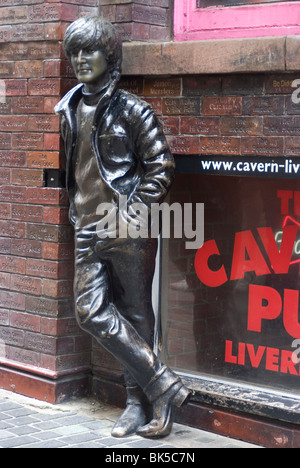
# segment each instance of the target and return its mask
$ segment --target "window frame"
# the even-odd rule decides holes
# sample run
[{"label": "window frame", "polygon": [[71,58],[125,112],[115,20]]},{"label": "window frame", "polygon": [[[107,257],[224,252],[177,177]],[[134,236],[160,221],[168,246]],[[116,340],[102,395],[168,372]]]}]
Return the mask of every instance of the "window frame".
[{"label": "window frame", "polygon": [[202,40],[207,40],[277,36],[296,35],[300,34],[300,1],[296,0],[279,2],[236,6],[209,7],[197,8],[197,0],[175,0],[174,5],[174,38],[175,42]]}]

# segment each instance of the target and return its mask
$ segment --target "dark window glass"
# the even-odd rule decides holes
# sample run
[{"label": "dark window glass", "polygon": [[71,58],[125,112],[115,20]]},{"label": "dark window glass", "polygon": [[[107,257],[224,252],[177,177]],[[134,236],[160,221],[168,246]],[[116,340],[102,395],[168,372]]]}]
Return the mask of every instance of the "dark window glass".
[{"label": "dark window glass", "polygon": [[170,196],[170,203],[179,202],[183,208],[185,203],[205,203],[205,244],[199,251],[186,249],[186,242],[190,239],[174,237],[163,241],[162,307],[163,313],[163,342],[168,364],[177,370],[195,374],[198,373],[300,393],[300,316],[299,311],[300,269],[300,181],[293,180],[239,177],[209,176],[194,174],[177,174]]}]

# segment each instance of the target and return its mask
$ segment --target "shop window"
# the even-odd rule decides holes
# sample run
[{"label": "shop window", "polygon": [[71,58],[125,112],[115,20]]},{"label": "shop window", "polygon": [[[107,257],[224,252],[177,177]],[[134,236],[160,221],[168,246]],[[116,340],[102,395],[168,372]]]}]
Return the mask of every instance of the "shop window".
[{"label": "shop window", "polygon": [[174,31],[175,41],[180,41],[214,39],[239,38],[274,36],[295,35],[300,34],[300,0],[283,1],[273,0],[175,0],[174,9]]},{"label": "shop window", "polygon": [[[298,180],[261,177],[264,168],[271,176],[277,176],[279,171],[292,170],[293,166],[284,168],[285,164],[295,164],[295,169],[299,170],[299,164],[290,160],[273,163],[266,159],[265,163],[242,161],[238,167],[232,162],[232,173],[230,177],[198,174],[186,172],[177,175],[170,194],[170,203],[180,203],[182,207],[189,203],[193,205],[204,203],[205,228],[204,243],[200,249],[187,249],[187,238],[172,237],[163,241],[162,282],[163,342],[166,362],[175,370],[194,376],[195,380],[201,376],[299,394],[300,364],[300,317],[299,313],[300,265],[300,185]],[[250,172],[254,168],[261,172],[257,177],[239,177],[232,175],[239,171]],[[198,230],[194,220],[193,230]]]},{"label": "shop window", "polygon": [[296,0],[197,0],[197,8],[209,7],[216,6],[230,6],[245,5],[249,5],[267,3],[285,2],[292,1],[298,1]]}]

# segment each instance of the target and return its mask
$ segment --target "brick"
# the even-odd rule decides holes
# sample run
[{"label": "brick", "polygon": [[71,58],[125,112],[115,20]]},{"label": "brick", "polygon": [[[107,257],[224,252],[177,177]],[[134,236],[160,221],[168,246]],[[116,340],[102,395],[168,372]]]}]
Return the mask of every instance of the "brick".
[{"label": "brick", "polygon": [[44,100],[44,113],[47,114],[45,113],[53,114],[54,110],[54,108],[59,101],[60,99],[60,97],[45,97]]},{"label": "brick", "polygon": [[25,296],[26,295],[13,292],[9,292],[3,291],[0,290],[0,307],[7,309],[21,310],[25,310]]},{"label": "brick", "polygon": [[224,115],[242,115],[242,97],[204,97],[202,101],[202,114],[205,115],[219,116]]},{"label": "brick", "polygon": [[58,3],[54,4],[34,5],[29,8],[29,18],[31,22],[50,22],[62,20],[63,21],[68,21],[70,22],[76,20],[78,15],[78,10],[76,6],[62,3]]},{"label": "brick", "polygon": [[178,117],[161,117],[160,120],[163,126],[164,132],[167,135],[178,135],[179,133],[180,122],[179,121],[180,118]]},{"label": "brick", "polygon": [[15,239],[11,239],[11,246],[10,250],[12,255],[16,255],[26,257],[41,258],[42,256],[42,251],[43,247],[42,242],[38,241],[34,241],[26,239],[19,240]]},{"label": "brick", "polygon": [[150,36],[149,39],[153,41],[156,41],[165,42],[169,40],[170,40],[170,31],[168,27],[154,26],[150,25],[150,29],[149,32]]},{"label": "brick", "polygon": [[12,109],[12,98],[5,97],[5,102],[0,102],[0,115],[5,114],[10,114]]},{"label": "brick", "polygon": [[40,278],[36,278],[28,276],[20,275],[12,275],[11,278],[11,287],[12,291],[15,291],[27,294],[28,293],[34,295],[40,296],[42,291],[42,281]]},{"label": "brick", "polygon": [[41,327],[40,324],[40,317],[30,314],[22,312],[11,311],[10,314],[10,325],[15,328],[37,332],[39,332]]},{"label": "brick", "polygon": [[60,168],[60,153],[58,152],[50,152],[44,151],[42,152],[28,152],[27,159],[27,164],[29,168],[54,169],[56,169]]},{"label": "brick", "polygon": [[43,74],[43,65],[42,61],[34,60],[30,60],[32,61],[17,61],[15,64],[15,76],[22,78],[31,78],[36,77],[34,78],[41,77]]},{"label": "brick", "polygon": [[73,297],[73,281],[69,280],[59,280],[45,279],[43,282],[43,294],[48,297],[57,298],[68,298]]},{"label": "brick", "polygon": [[15,185],[29,186],[33,186],[37,187],[38,186],[42,187],[43,185],[44,180],[44,175],[42,170],[28,169],[12,169],[12,183]]},{"label": "brick", "polygon": [[11,147],[11,136],[12,135],[1,132],[3,133],[0,133],[0,150],[6,149],[10,149]]},{"label": "brick", "polygon": [[0,201],[7,202],[14,202],[19,203],[17,202],[23,203],[26,199],[26,188],[21,187],[5,186],[0,186]]},{"label": "brick", "polygon": [[39,133],[14,133],[12,136],[12,140],[11,147],[12,149],[16,149],[23,150],[21,149],[36,150],[42,150],[43,148],[43,135]]},{"label": "brick", "polygon": [[28,120],[26,117],[22,116],[17,116],[9,115],[1,116],[0,114],[0,131],[3,132],[10,132],[27,131],[28,129]]},{"label": "brick", "polygon": [[40,224],[28,224],[27,227],[27,235],[28,239],[36,241],[41,241],[58,242],[58,230],[56,226],[52,226]]},{"label": "brick", "polygon": [[288,156],[300,156],[300,137],[299,137],[293,136],[295,137],[286,137],[285,140],[285,155]]},{"label": "brick", "polygon": [[129,77],[127,78],[122,78],[120,81],[119,85],[120,89],[125,89],[125,90],[137,95],[143,95],[144,93],[144,82],[143,78],[135,77]]},{"label": "brick", "polygon": [[20,222],[16,222],[4,220],[0,220],[0,237],[5,237],[21,239],[21,238],[25,238],[26,228],[25,223]]},{"label": "brick", "polygon": [[[133,23],[116,23],[116,28],[118,32],[118,34],[122,42],[125,43],[126,41],[130,41],[132,40],[133,32]],[[128,75],[130,75],[133,73],[129,72]]]},{"label": "brick", "polygon": [[35,97],[24,96],[20,97],[13,98],[12,105],[13,113],[16,114],[39,114],[44,112],[44,104],[43,100],[39,97]]},{"label": "brick", "polygon": [[6,92],[6,96],[17,96],[21,95],[22,96],[27,94],[27,80],[21,79],[6,79],[5,82]]},{"label": "brick", "polygon": [[295,88],[292,87],[292,84],[295,79],[295,75],[289,74],[279,74],[275,75],[271,75],[266,81],[266,93],[269,94],[287,94],[291,95],[295,89]]},{"label": "brick", "polygon": [[3,185],[10,184],[11,180],[11,173],[10,169],[2,168],[0,168],[0,185]]},{"label": "brick", "polygon": [[299,135],[300,129],[300,116],[291,116],[285,117],[264,117],[264,135],[274,135],[279,136],[281,135],[286,136],[295,135],[295,136]]},{"label": "brick", "polygon": [[27,205],[22,204],[22,205],[18,204],[18,205],[13,204],[12,206],[11,204],[11,215],[12,219],[17,220],[32,222],[42,222],[43,218],[43,210],[41,206]]},{"label": "brick", "polygon": [[0,203],[0,219],[11,219],[11,205],[6,203]]},{"label": "brick", "polygon": [[0,253],[3,254],[10,254],[11,252],[11,244],[12,240],[10,239],[4,238],[0,238]]},{"label": "brick", "polygon": [[168,142],[170,146],[172,152],[176,154],[199,154],[199,144],[200,140],[199,137],[193,136],[188,136],[190,137],[184,136],[167,136]]},{"label": "brick", "polygon": [[27,332],[25,338],[25,347],[28,349],[38,352],[49,354],[55,354],[56,352],[56,339],[53,337],[46,336],[39,333]]},{"label": "brick", "polygon": [[21,347],[23,347],[24,343],[24,332],[20,330],[17,330],[13,328],[9,327],[4,327],[6,328],[0,328],[0,340],[6,344],[4,345],[13,345]]},{"label": "brick", "polygon": [[242,146],[241,148],[242,154],[249,155],[253,155],[262,156],[260,155],[269,156],[284,156],[284,138],[262,137],[249,137],[242,139]]},{"label": "brick", "polygon": [[28,239],[41,241],[54,242],[64,242],[62,243],[70,242],[73,238],[73,234],[72,227],[70,226],[45,225],[42,224],[27,224],[27,235]]},{"label": "brick", "polygon": [[144,92],[145,96],[181,96],[181,80],[178,78],[168,78],[164,79],[145,79],[145,88]]},{"label": "brick", "polygon": [[183,95],[187,96],[191,96],[216,95],[221,93],[222,80],[220,77],[212,76],[199,75],[195,76],[184,76],[182,80],[183,91]]},{"label": "brick", "polygon": [[35,42],[29,41],[31,42],[13,43],[5,43],[1,45],[0,52],[0,60],[3,61],[9,60],[13,61],[24,60],[25,57],[28,60],[45,60],[48,58],[60,58],[61,54],[60,45],[55,42],[49,42],[43,41],[39,42],[35,41]]},{"label": "brick", "polygon": [[201,137],[200,148],[200,153],[205,154],[212,154],[233,155],[239,155],[241,151],[241,139],[234,137]]},{"label": "brick", "polygon": [[240,96],[244,95],[248,95],[250,89],[252,95],[264,94],[264,87],[265,75],[244,75],[238,75],[224,76],[222,79],[222,92],[227,95],[236,95]]},{"label": "brick", "polygon": [[56,22],[52,23],[52,22],[48,23],[44,23],[44,36],[45,40],[59,41],[63,40],[68,23]]},{"label": "brick", "polygon": [[187,117],[183,116],[181,119],[181,133],[184,134],[212,135],[220,135],[220,117]]},{"label": "brick", "polygon": [[61,80],[57,78],[46,78],[36,79],[34,78],[29,80],[28,89],[28,94],[31,95],[49,96],[52,95],[60,95],[61,91]]},{"label": "brick", "polygon": [[[0,288],[3,289],[10,289],[11,281],[11,275],[8,273],[6,273],[0,272]],[[1,309],[0,311],[0,325],[4,324],[2,322],[1,324],[1,319],[3,319],[3,317],[1,317]]]},{"label": "brick", "polygon": [[163,114],[168,115],[200,115],[200,100],[196,98],[192,99],[193,98],[163,98]]},{"label": "brick", "polygon": [[61,148],[61,139],[59,134],[45,134],[44,137],[44,150],[47,151],[59,151]]},{"label": "brick", "polygon": [[61,336],[72,335],[81,331],[78,326],[75,318],[60,319],[56,320],[52,318],[41,317],[41,333],[54,336]]},{"label": "brick", "polygon": [[21,274],[25,274],[25,269],[26,263],[24,258],[22,258],[6,255],[0,255],[0,269],[2,272],[13,273]]},{"label": "brick", "polygon": [[[0,76],[2,79],[5,78],[11,77],[14,73],[15,66],[14,62],[3,62],[1,65]],[[0,29],[0,39],[1,37],[1,27]],[[1,43],[1,39],[0,41]]]},{"label": "brick", "polygon": [[121,5],[117,5],[115,11],[115,21],[118,22],[131,22],[132,20],[132,4],[125,4]]},{"label": "brick", "polygon": [[25,167],[26,163],[26,152],[18,151],[0,150],[0,157],[1,165],[7,167]]},{"label": "brick", "polygon": [[[300,107],[299,103],[293,102],[292,97],[287,97],[286,100],[286,113],[289,115],[300,115]],[[284,112],[281,113],[284,114]]]},{"label": "brick", "polygon": [[73,262],[59,262],[44,260],[31,259],[27,259],[26,264],[26,274],[31,276],[35,276],[43,278],[62,279],[68,279],[73,278],[74,274],[74,267]]},{"label": "brick", "polygon": [[222,135],[245,136],[250,135],[248,136],[263,135],[263,117],[222,117],[220,120],[220,132]]},{"label": "brick", "polygon": [[148,41],[150,38],[150,26],[149,24],[139,23],[133,23],[132,34],[132,40],[135,41]]},{"label": "brick", "polygon": [[8,24],[23,23],[28,21],[28,10],[26,6],[12,6],[8,7],[1,7],[0,25],[3,24]]},{"label": "brick", "polygon": [[60,60],[54,59],[56,60],[48,60],[44,61],[43,68],[44,66],[44,77],[56,77],[58,78],[62,76],[62,61]]},{"label": "brick", "polygon": [[6,26],[0,26],[0,43],[2,43],[6,42],[11,41],[12,37],[12,27],[10,26]]},{"label": "brick", "polygon": [[36,116],[29,116],[28,121],[28,127],[29,127],[31,131],[50,132],[59,132],[60,126],[60,121],[58,116],[54,115],[40,115]]},{"label": "brick", "polygon": [[58,205],[67,206],[68,202],[67,193],[65,189],[49,188],[28,188],[26,194],[27,202],[31,204],[54,205]]},{"label": "brick", "polygon": [[20,24],[12,26],[11,33],[11,41],[21,41],[19,42],[28,41],[39,41],[44,40],[44,26],[40,24]]},{"label": "brick", "polygon": [[248,115],[280,115],[284,113],[285,99],[283,96],[245,96],[243,99],[243,114]]},{"label": "brick", "polygon": [[3,326],[8,326],[9,324],[9,311],[4,309],[0,309],[0,325]]},{"label": "brick", "polygon": [[53,318],[70,317],[74,317],[73,303],[73,299],[66,299],[58,300],[53,298],[43,297],[30,296],[26,296],[26,301],[24,309],[28,312],[36,314],[40,316],[53,317]]},{"label": "brick", "polygon": [[73,243],[67,244],[57,244],[45,242],[43,244],[43,258],[51,260],[73,260],[74,256],[74,245]]},{"label": "brick", "polygon": [[43,219],[44,223],[53,224],[68,224],[69,226],[69,219],[68,217],[69,213],[69,209],[67,208],[55,207],[45,207],[43,211]]},{"label": "brick", "polygon": [[11,361],[16,361],[14,362],[22,363],[36,367],[40,367],[40,354],[35,352],[11,346],[9,348],[8,346],[7,358]]}]

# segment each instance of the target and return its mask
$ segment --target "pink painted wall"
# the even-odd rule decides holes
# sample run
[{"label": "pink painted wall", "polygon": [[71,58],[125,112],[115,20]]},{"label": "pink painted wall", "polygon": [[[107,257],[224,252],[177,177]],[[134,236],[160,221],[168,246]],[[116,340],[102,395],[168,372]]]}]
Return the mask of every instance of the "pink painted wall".
[{"label": "pink painted wall", "polygon": [[196,0],[175,0],[174,23],[174,37],[175,41],[186,41],[212,39],[219,39],[274,36],[296,35],[300,35],[300,1],[295,1],[272,4],[267,4],[238,7],[204,8],[196,9]]}]

